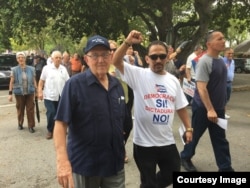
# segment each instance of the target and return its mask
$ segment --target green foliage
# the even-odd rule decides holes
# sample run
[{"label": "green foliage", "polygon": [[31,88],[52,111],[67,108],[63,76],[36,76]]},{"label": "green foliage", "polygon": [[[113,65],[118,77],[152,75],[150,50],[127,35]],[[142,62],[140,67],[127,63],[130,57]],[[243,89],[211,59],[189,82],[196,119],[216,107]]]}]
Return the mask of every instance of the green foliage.
[{"label": "green foliage", "polygon": [[246,34],[250,30],[249,26],[250,22],[250,7],[247,0],[232,0],[228,1],[222,0],[145,0],[77,0],[72,1],[58,0],[41,0],[37,1],[29,0],[0,0],[0,49],[10,48],[13,43],[16,48],[19,45],[38,50],[45,49],[50,52],[51,48],[70,49],[71,51],[82,50],[83,44],[82,39],[95,34],[99,34],[111,39],[123,40],[130,30],[135,29],[140,30],[145,36],[144,46],[149,41],[159,39],[167,42],[175,47],[182,42],[186,40],[192,40],[194,44],[200,42],[208,29],[218,29],[225,33],[226,37],[232,43],[235,41],[239,42],[247,37]]},{"label": "green foliage", "polygon": [[[220,30],[225,33],[226,38],[230,38],[228,36],[229,33],[227,32],[229,28],[233,25],[232,20],[241,20],[244,22],[238,22],[239,24],[234,30],[236,31],[235,34],[241,34],[246,31],[250,31],[250,28],[248,27],[250,23],[250,11],[249,2],[243,0],[241,1],[224,1],[220,0],[215,6],[213,12],[213,20],[210,25],[211,29],[213,27]],[[236,35],[234,40],[238,40]],[[244,12],[244,14],[241,13]]]},{"label": "green foliage", "polygon": [[230,26],[227,31],[227,39],[229,42],[229,46],[233,46],[248,38],[248,32],[246,28],[244,27],[247,25],[247,21],[245,18],[244,20],[236,19],[231,18],[229,21]]}]

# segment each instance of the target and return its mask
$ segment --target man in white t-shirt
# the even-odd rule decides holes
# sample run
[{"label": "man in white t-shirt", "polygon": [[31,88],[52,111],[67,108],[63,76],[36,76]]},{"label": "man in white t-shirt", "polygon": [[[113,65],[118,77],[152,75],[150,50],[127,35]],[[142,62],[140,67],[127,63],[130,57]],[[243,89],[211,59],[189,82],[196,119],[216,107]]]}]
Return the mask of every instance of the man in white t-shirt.
[{"label": "man in white t-shirt", "polygon": [[[194,59],[198,56],[203,52],[203,49],[201,45],[196,45],[193,52],[188,56],[186,63],[186,77],[188,82],[195,82],[195,71],[196,63]],[[187,99],[189,103],[190,104],[192,100],[192,97],[186,94]]]},{"label": "man in white t-shirt", "polygon": [[[142,42],[142,36],[140,32],[134,30],[130,32],[125,41],[115,52],[113,58],[113,63],[120,72],[123,80],[133,89],[134,95],[134,115],[135,119],[133,140],[134,146],[134,158],[137,166],[140,172],[141,180],[141,187],[166,187],[173,183],[173,171],[180,171],[180,157],[176,145],[172,129],[175,111],[176,111],[183,123],[186,129],[185,135],[187,144],[192,140],[192,130],[188,113],[187,112],[186,107],[188,103],[181,87],[179,80],[173,75],[166,72],[164,67],[167,62],[167,46],[161,41],[154,41],[149,44],[147,54],[145,59],[150,68],[143,68],[131,65],[123,62],[123,58],[128,48],[133,44],[138,44]],[[157,165],[161,171],[155,173]]]},{"label": "man in white t-shirt", "polygon": [[194,52],[189,55],[186,62],[186,76],[188,81],[195,80],[195,66],[193,62],[191,61],[193,60],[199,55],[203,52],[203,47],[200,45],[196,45],[194,49]]}]

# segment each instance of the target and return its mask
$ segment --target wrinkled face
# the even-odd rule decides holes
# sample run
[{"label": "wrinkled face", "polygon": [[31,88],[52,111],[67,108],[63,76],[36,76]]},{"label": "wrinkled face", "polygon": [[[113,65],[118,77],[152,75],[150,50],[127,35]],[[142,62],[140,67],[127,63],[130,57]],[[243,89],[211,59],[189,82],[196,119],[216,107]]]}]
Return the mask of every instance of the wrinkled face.
[{"label": "wrinkled face", "polygon": [[70,60],[70,55],[65,53],[63,56],[63,62],[69,62]]},{"label": "wrinkled face", "polygon": [[93,48],[85,55],[84,54],[84,59],[93,74],[97,76],[102,76],[107,74],[111,63],[112,55],[110,52],[110,50],[103,46],[97,46]]},{"label": "wrinkled face", "polygon": [[17,63],[18,61],[19,65],[25,65],[26,63],[26,57],[21,54],[16,57],[17,59]]},{"label": "wrinkled face", "polygon": [[225,47],[225,38],[223,34],[220,32],[216,31],[211,34],[212,35],[210,40],[208,41],[207,42],[207,46],[211,48],[209,49],[211,49],[218,52],[224,51]]},{"label": "wrinkled face", "polygon": [[233,49],[230,49],[226,51],[224,55],[226,57],[230,60],[232,60],[233,59],[234,51]]},{"label": "wrinkled face", "polygon": [[58,67],[60,66],[58,65],[60,65],[62,60],[62,56],[61,52],[57,51],[55,51],[54,53],[53,51],[51,58],[52,56],[52,60],[55,66]]},{"label": "wrinkled face", "polygon": [[148,54],[145,58],[146,61],[148,65],[149,63],[149,68],[154,72],[158,74],[165,74],[165,65],[167,62],[167,52],[165,47],[161,45],[152,45],[149,50]]}]

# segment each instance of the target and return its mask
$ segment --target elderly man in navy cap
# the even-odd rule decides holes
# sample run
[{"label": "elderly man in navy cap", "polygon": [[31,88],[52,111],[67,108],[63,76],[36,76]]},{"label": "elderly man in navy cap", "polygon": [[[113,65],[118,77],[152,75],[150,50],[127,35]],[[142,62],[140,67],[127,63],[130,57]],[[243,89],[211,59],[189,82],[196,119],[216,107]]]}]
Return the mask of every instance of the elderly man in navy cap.
[{"label": "elderly man in navy cap", "polygon": [[[59,184],[63,187],[100,188],[104,187],[115,188],[125,188],[124,157],[125,152],[124,143],[123,130],[128,113],[126,107],[124,95],[122,87],[119,81],[114,77],[109,75],[108,72],[112,57],[108,40],[101,36],[98,35],[90,37],[84,50],[85,54],[84,59],[90,69],[69,79],[65,85],[55,118],[54,139],[57,157],[57,175]],[[68,130],[68,137],[66,141],[67,128]]]}]

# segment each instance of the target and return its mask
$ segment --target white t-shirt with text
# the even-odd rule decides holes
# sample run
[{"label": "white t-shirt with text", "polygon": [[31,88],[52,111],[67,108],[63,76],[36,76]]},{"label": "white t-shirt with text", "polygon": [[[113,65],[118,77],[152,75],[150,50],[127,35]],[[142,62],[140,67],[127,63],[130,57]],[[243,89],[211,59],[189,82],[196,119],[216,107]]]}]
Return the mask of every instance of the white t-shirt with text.
[{"label": "white t-shirt with text", "polygon": [[188,103],[181,87],[178,79],[174,75],[167,73],[164,75],[160,75],[155,73],[148,68],[142,68],[124,63],[124,75],[121,75],[125,82],[133,89],[134,93],[134,118],[135,116],[134,129],[133,142],[138,145],[146,147],[157,146],[164,146],[176,143],[175,142],[172,129],[175,111],[179,109],[184,108]]}]

